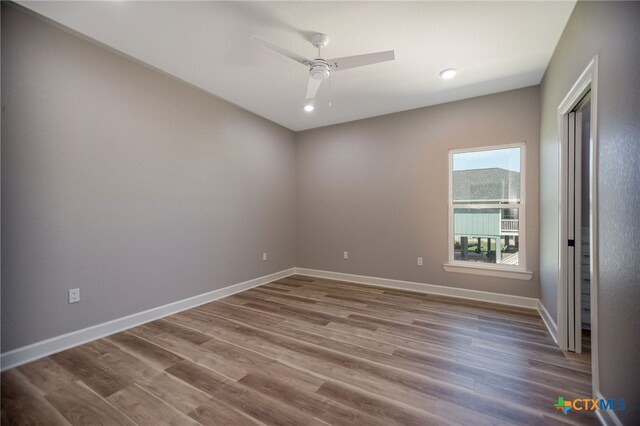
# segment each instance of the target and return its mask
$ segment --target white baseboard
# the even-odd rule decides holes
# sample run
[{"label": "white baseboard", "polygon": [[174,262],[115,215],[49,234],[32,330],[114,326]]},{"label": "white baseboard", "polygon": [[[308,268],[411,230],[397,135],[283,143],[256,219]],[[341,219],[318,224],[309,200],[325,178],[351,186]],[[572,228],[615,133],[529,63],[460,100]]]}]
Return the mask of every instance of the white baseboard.
[{"label": "white baseboard", "polygon": [[67,349],[167,316],[182,311],[246,290],[295,274],[356,283],[460,298],[526,308],[537,309],[557,344],[557,328],[555,323],[538,299],[511,295],[406,281],[302,268],[292,268],[195,296],[107,322],[45,340],[0,354],[0,372]]},{"label": "white baseboard", "polygon": [[[603,425],[608,426],[623,426],[623,424],[613,410],[596,410],[595,412],[598,418]],[[602,394],[599,390],[595,390],[594,394],[597,399],[608,400]]]},{"label": "white baseboard", "polygon": [[558,344],[558,330],[556,322],[554,320],[540,300],[538,300],[538,304],[537,308],[542,318],[544,323],[553,339],[556,344]]},{"label": "white baseboard", "polygon": [[38,342],[0,354],[1,371],[3,371],[70,348],[164,317],[182,311],[243,291],[295,274],[295,267],[285,270],[202,294],[154,308],[66,334]]},{"label": "white baseboard", "polygon": [[454,297],[478,301],[482,301],[512,306],[522,307],[534,309],[538,309],[538,299],[511,295],[436,285],[374,277],[302,268],[295,268],[297,274],[315,277],[342,281],[346,281],[368,285],[392,288]]}]

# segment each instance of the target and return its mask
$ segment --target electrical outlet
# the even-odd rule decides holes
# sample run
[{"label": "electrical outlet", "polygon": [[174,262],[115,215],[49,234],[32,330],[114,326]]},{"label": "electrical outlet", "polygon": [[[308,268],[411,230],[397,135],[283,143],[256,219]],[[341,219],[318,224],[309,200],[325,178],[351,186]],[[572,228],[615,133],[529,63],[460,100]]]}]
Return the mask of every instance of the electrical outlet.
[{"label": "electrical outlet", "polygon": [[343,254],[343,259],[347,259],[349,258],[349,254],[348,251],[344,251]]},{"label": "electrical outlet", "polygon": [[262,256],[263,261],[267,261],[267,252],[264,252]]},{"label": "electrical outlet", "polygon": [[69,303],[78,303],[80,300],[80,289],[78,288],[74,288],[76,289],[69,289]]},{"label": "electrical outlet", "polygon": [[417,260],[417,266],[423,266],[423,259],[422,257],[418,257]]}]

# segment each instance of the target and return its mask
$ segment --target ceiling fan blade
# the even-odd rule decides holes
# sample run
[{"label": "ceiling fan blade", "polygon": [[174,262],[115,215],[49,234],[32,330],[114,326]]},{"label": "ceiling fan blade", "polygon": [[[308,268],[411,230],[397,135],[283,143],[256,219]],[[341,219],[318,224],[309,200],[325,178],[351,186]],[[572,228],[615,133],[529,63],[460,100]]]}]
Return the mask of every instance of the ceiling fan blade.
[{"label": "ceiling fan blade", "polygon": [[251,40],[280,54],[292,59],[297,62],[306,66],[310,65],[311,61],[301,56],[287,50],[281,47],[261,38],[254,35],[250,37]]},{"label": "ceiling fan blade", "polygon": [[309,76],[309,80],[306,95],[306,99],[311,99],[315,97],[316,93],[322,82],[322,80],[315,79]]},{"label": "ceiling fan blade", "polygon": [[387,61],[391,61],[395,59],[395,55],[393,50],[387,51],[352,56],[337,58],[327,60],[330,66],[332,71],[340,71],[346,69],[368,65]]}]

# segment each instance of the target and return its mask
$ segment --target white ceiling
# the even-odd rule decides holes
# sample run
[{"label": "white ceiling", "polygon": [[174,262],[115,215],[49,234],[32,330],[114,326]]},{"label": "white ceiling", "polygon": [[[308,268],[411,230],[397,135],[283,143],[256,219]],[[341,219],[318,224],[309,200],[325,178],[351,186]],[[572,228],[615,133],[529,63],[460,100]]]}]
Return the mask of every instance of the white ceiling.
[{"label": "white ceiling", "polygon": [[[504,2],[149,2],[127,1],[81,2],[18,2],[22,5],[92,39],[209,92],[243,108],[296,131],[411,109],[538,84],[576,1]],[[395,49],[396,61],[333,73],[330,86],[324,82],[318,94],[316,110],[311,113],[302,111],[308,75],[305,67],[255,44],[248,38],[255,34],[308,58],[315,57],[315,50],[307,40],[315,31],[329,34],[330,42],[323,56],[330,58]],[[454,79],[446,81],[439,78],[439,70],[454,66],[460,70]],[[331,89],[332,107],[327,106]]]}]

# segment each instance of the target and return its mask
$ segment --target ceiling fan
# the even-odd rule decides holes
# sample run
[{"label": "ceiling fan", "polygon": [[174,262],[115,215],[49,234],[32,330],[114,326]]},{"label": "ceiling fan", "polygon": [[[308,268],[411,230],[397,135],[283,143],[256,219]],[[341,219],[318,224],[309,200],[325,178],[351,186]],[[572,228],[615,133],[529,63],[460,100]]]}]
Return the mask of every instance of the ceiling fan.
[{"label": "ceiling fan", "polygon": [[309,77],[306,95],[306,99],[313,99],[315,96],[322,82],[330,77],[331,73],[347,69],[394,60],[395,56],[393,50],[331,59],[322,59],[322,48],[326,47],[329,41],[329,36],[319,33],[313,35],[310,39],[311,44],[318,49],[318,56],[314,59],[307,59],[272,43],[257,36],[253,35],[251,39],[256,42],[301,64],[309,67]]}]

